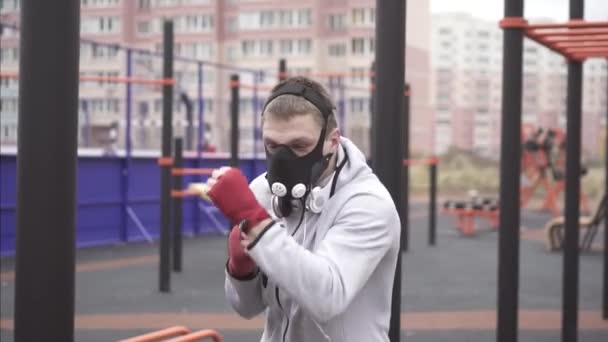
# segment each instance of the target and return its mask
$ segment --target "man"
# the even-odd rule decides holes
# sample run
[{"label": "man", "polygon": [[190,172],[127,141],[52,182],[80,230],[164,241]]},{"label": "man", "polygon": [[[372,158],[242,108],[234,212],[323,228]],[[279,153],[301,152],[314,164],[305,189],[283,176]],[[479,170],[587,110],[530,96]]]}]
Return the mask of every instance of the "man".
[{"label": "man", "polygon": [[265,311],[266,319],[262,342],[388,341],[392,288],[400,240],[400,221],[390,194],[367,165],[365,156],[350,140],[341,137],[333,111],[334,107],[326,91],[317,83],[304,77],[295,77],[282,82],[274,88],[262,113],[263,138],[267,156],[268,171],[255,179],[249,185],[239,169],[223,168],[215,171],[206,184],[209,190],[204,194],[236,225],[229,235],[229,257],[226,268],[225,292],[228,300],[239,316],[249,319]]}]

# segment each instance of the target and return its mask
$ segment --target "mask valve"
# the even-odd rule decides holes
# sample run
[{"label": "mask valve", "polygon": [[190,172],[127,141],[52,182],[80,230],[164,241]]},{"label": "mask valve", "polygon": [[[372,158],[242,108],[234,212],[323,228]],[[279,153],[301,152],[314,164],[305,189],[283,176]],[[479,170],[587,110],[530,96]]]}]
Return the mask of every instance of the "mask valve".
[{"label": "mask valve", "polygon": [[287,194],[287,190],[285,185],[279,182],[274,182],[271,186],[271,192],[275,195],[279,197],[283,197]]},{"label": "mask valve", "polygon": [[291,191],[291,193],[292,197],[297,199],[301,198],[306,194],[306,190],[307,190],[305,185],[301,183],[297,183],[299,184],[294,185]]}]

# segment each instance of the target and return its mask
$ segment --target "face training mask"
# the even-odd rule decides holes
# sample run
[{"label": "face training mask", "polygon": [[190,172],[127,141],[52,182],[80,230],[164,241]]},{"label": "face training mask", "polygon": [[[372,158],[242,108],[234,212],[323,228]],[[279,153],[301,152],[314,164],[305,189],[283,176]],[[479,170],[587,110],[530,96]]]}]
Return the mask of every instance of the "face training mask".
[{"label": "face training mask", "polygon": [[267,149],[267,161],[268,171],[266,175],[272,194],[278,197],[278,210],[284,217],[289,215],[292,209],[291,202],[294,199],[305,199],[312,187],[319,179],[324,170],[326,169],[332,154],[323,156],[322,151],[325,133],[323,128],[316,146],[311,152],[306,155],[299,157],[286,145],[281,145],[271,154]]}]

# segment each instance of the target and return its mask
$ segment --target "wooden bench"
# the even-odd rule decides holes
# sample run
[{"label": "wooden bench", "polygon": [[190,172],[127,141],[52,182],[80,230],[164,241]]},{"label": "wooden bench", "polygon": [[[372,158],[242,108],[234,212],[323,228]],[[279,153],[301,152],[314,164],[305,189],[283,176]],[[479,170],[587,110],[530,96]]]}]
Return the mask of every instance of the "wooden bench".
[{"label": "wooden bench", "polygon": [[[579,226],[580,230],[586,232],[579,241],[579,248],[584,251],[590,251],[593,240],[599,229],[599,227],[605,216],[607,208],[607,196],[605,193],[604,195],[592,216],[583,216],[579,218]],[[546,245],[547,249],[551,251],[561,250],[563,246],[564,235],[565,217],[562,215],[551,220],[545,225]]]}]

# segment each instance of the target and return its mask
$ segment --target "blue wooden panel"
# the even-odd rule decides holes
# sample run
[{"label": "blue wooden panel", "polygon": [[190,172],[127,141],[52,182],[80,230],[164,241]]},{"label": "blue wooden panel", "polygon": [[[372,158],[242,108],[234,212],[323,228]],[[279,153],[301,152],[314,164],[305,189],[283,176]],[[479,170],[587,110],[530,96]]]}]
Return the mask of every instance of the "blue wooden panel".
[{"label": "blue wooden panel", "polygon": [[[118,243],[144,240],[143,228],[154,240],[159,237],[160,214],[160,170],[157,164],[157,158],[133,158],[129,161],[127,179],[123,171],[127,166],[126,159],[119,157],[80,157],[77,162],[77,194],[76,241],[78,247]],[[0,155],[0,255],[14,254],[15,239],[16,189],[16,157],[12,155]],[[187,236],[195,233],[204,234],[218,234],[229,226],[226,218],[211,205],[194,198],[184,199],[183,210],[183,231]],[[265,170],[265,164],[263,160],[246,159],[241,161],[239,165],[250,181]],[[184,167],[196,167],[215,168],[226,165],[230,162],[225,159],[207,159],[199,161],[187,157],[184,161]],[[189,182],[204,181],[207,176],[185,176],[183,183],[184,189]],[[132,218],[124,214],[129,207],[135,219],[141,223],[141,230]],[[126,242],[122,236],[123,223],[126,223]],[[122,202],[126,195],[128,203]]]}]

